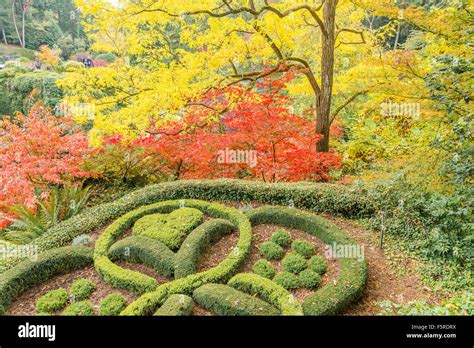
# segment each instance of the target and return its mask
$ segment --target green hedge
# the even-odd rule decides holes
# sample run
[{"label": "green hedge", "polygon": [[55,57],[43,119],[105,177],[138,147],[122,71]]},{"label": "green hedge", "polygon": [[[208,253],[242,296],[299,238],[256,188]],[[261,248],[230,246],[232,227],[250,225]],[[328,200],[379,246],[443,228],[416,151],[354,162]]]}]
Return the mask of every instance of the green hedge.
[{"label": "green hedge", "polygon": [[23,292],[32,287],[41,284],[54,276],[66,273],[70,271],[82,268],[92,264],[93,260],[93,253],[92,248],[81,246],[70,246],[47,251],[39,255],[36,261],[28,260],[23,261],[13,268],[1,274],[0,275],[0,314],[5,314],[10,303]]},{"label": "green hedge", "polygon": [[[361,296],[366,284],[367,278],[367,265],[365,260],[359,261],[358,259],[346,258],[341,258],[339,261],[339,274],[334,283],[331,283],[319,289],[314,293],[306,297],[303,303],[304,315],[332,315],[339,312],[356,299]],[[264,224],[269,223],[276,224],[291,228],[302,230],[317,237],[327,244],[355,245],[355,241],[345,232],[329,221],[323,218],[307,212],[295,209],[279,207],[260,207],[248,212],[247,215],[253,224]]]},{"label": "green hedge", "polygon": [[175,278],[181,278],[196,273],[199,261],[202,254],[211,243],[217,241],[222,235],[230,233],[236,228],[233,224],[226,220],[220,219],[214,219],[204,223],[189,234],[174,259],[175,263]]},{"label": "green hedge", "polygon": [[196,302],[204,308],[218,315],[225,316],[275,316],[280,315],[280,311],[273,306],[257,298],[237,290],[229,286],[220,284],[207,284],[200,287],[193,292],[193,297]]},{"label": "green hedge", "polygon": [[152,214],[143,217],[136,222],[133,227],[133,234],[149,237],[160,241],[172,250],[176,250],[179,248],[186,237],[191,231],[202,223],[204,216],[199,210],[187,207],[183,207],[168,214]]},{"label": "green hedge", "polygon": [[175,254],[161,242],[147,237],[139,236],[131,236],[118,241],[109,249],[108,255],[111,261],[115,261],[120,260],[135,263],[140,263],[150,267],[162,274],[169,277],[173,276],[174,270],[174,262]]},{"label": "green hedge", "polygon": [[228,283],[229,286],[246,293],[255,294],[279,309],[282,315],[302,315],[303,313],[301,306],[293,296],[284,288],[270,280],[262,277],[256,274],[248,273],[240,273],[233,277]]},{"label": "green hedge", "polygon": [[193,306],[193,302],[192,298],[186,295],[180,294],[174,294],[169,297],[163,304],[155,313],[154,316],[190,316]]},{"label": "green hedge", "polygon": [[[115,201],[90,208],[81,214],[58,224],[32,243],[38,247],[40,252],[50,249],[67,245],[78,235],[91,232],[106,225],[107,223],[140,206],[170,199],[193,198],[214,201],[232,202],[236,201],[245,202],[257,202],[265,204],[286,205],[293,203],[295,207],[307,209],[316,212],[327,212],[332,214],[347,217],[359,217],[371,215],[374,211],[369,201],[346,186],[321,183],[266,183],[242,180],[224,179],[222,180],[201,180],[179,181],[153,185],[133,192]],[[0,273],[6,270],[21,261],[18,257],[10,257],[9,259],[0,261]]]},{"label": "green hedge", "polygon": [[[251,248],[252,238],[252,231],[250,223],[247,217],[235,208],[226,207],[220,204],[193,200],[184,200],[186,207],[191,207],[199,209],[211,217],[225,219],[234,225],[239,232],[239,239],[235,248],[220,264],[209,270],[187,276],[159,286],[155,291],[145,294],[128,306],[121,314],[124,315],[145,315],[153,313],[157,306],[161,305],[167,297],[173,294],[182,294],[191,295],[196,288],[208,283],[215,283],[225,281],[232,276],[243,263],[247,257]],[[180,201],[164,202],[163,203],[178,205]]]}]

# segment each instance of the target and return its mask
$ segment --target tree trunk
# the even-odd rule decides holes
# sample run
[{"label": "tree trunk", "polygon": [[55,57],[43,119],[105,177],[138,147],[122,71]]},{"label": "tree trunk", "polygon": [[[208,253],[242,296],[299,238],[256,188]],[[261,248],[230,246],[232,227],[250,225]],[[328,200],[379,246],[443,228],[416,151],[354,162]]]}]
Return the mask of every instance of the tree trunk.
[{"label": "tree trunk", "polygon": [[12,4],[12,17],[15,30],[20,44],[20,46],[24,47],[22,38],[19,32],[17,23],[16,18],[16,14],[15,9],[16,1],[13,1]]},{"label": "tree trunk", "polygon": [[25,4],[22,10],[22,43],[22,47],[25,48],[26,46],[25,29],[25,16],[27,9]]},{"label": "tree trunk", "polygon": [[338,0],[327,0],[323,9],[323,20],[326,30],[326,34],[322,33],[322,48],[321,71],[321,93],[316,99],[316,119],[317,121],[316,132],[324,137],[317,143],[317,152],[329,152],[330,113],[333,82],[335,38],[335,16]]},{"label": "tree trunk", "polygon": [[2,23],[2,34],[3,40],[6,46],[7,45],[8,45],[7,37],[6,36],[5,29]]}]

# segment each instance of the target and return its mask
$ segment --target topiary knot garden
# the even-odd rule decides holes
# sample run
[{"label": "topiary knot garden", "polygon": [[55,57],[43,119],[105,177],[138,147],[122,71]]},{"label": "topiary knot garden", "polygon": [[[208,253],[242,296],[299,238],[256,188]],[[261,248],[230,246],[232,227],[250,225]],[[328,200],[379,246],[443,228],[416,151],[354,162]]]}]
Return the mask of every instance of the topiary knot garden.
[{"label": "topiary knot garden", "polygon": [[[334,214],[347,215],[338,195],[332,185],[259,184],[233,180],[214,181],[186,181],[152,186],[132,193],[114,202],[95,207],[76,217],[69,219],[36,240],[34,244],[41,252],[36,260],[11,258],[1,263],[0,286],[0,312],[7,315],[23,293],[71,273],[90,268],[100,280],[77,277],[65,287],[53,287],[35,297],[35,314],[40,315],[309,315],[332,315],[340,312],[361,295],[367,279],[367,267],[365,262],[355,258],[341,258],[334,262],[328,262],[324,255],[323,245],[355,243],[347,234],[325,219],[309,211],[328,211]],[[71,246],[71,241],[81,234],[97,234],[94,246]],[[357,206],[349,200],[351,215],[364,214],[364,202]],[[236,208],[236,202],[251,202],[259,207],[240,209]],[[114,290],[104,294],[100,291],[105,285]],[[285,201],[298,208],[284,206]],[[350,192],[343,192],[342,196],[350,197]]]}]

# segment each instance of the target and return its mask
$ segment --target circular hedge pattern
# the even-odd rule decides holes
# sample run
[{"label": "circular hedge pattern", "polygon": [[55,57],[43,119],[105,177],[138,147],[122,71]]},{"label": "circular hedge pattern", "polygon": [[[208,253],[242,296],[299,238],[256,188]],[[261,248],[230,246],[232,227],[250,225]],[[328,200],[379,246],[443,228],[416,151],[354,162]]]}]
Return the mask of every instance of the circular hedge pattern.
[{"label": "circular hedge pattern", "polygon": [[[5,313],[12,302],[24,291],[42,283],[54,276],[86,267],[92,263],[103,280],[116,288],[125,289],[136,294],[138,298],[123,309],[123,301],[118,298],[108,299],[109,304],[105,303],[103,313],[127,315],[190,315],[194,302],[217,315],[330,315],[338,313],[361,295],[366,282],[367,272],[365,261],[351,258],[339,258],[339,273],[335,280],[319,288],[320,275],[326,271],[327,266],[321,256],[313,255],[312,245],[302,240],[294,241],[292,247],[283,228],[291,228],[305,232],[318,238],[327,244],[356,244],[348,235],[324,218],[302,210],[277,206],[264,206],[243,211],[217,203],[193,199],[183,199],[156,201],[157,192],[150,190],[148,195],[144,194],[138,203],[134,193],[123,198],[120,206],[112,205],[105,216],[118,216],[104,229],[93,248],[83,247],[65,247],[43,240],[39,241],[40,249],[46,249],[36,261],[25,260],[18,262],[13,261],[0,276],[0,313]],[[270,263],[264,259],[259,260],[253,273],[239,273],[239,269],[246,262],[252,247],[252,227],[260,224],[273,224],[283,227],[266,242],[291,251],[282,259],[283,271],[295,276],[289,285],[287,279],[273,269]],[[105,208],[100,206],[87,211],[78,221],[66,221],[65,232],[54,237],[55,242],[64,245],[79,234],[91,232],[90,226],[99,227],[107,224],[102,217],[95,214]],[[238,234],[237,244],[221,262],[212,268],[198,272],[200,257],[209,247],[223,236],[233,233]],[[120,266],[117,261],[142,264],[173,280],[161,284],[154,277]],[[64,313],[74,315],[90,315],[90,303],[84,301],[71,304]],[[313,290],[301,303],[296,300],[289,289],[300,286]],[[70,233],[67,223],[73,224],[80,229]]]}]

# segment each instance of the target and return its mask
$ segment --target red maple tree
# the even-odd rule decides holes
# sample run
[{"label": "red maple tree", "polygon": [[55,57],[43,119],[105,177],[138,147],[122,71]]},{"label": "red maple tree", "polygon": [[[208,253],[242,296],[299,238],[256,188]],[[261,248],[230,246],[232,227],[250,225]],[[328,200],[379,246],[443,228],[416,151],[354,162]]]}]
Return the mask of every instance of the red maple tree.
[{"label": "red maple tree", "polygon": [[[288,72],[279,79],[267,79],[257,84],[253,90],[241,84],[222,90],[212,90],[203,98],[197,102],[191,103],[187,113],[179,120],[151,128],[149,136],[138,140],[135,144],[153,149],[156,155],[167,159],[168,170],[176,178],[207,178],[228,177],[255,178],[273,182],[278,181],[297,181],[301,180],[330,181],[330,171],[340,166],[340,158],[334,153],[316,153],[316,143],[322,136],[315,133],[315,122],[294,113],[291,107],[291,99],[282,92],[289,80],[294,77]],[[232,162],[219,160],[223,152],[242,151],[247,154],[252,150],[257,156],[257,161],[252,165],[248,161]]]},{"label": "red maple tree", "polygon": [[[47,195],[51,184],[62,184],[67,180],[89,177],[90,173],[82,171],[80,167],[85,157],[91,154],[87,136],[83,131],[78,130],[75,124],[69,119],[52,115],[49,109],[40,104],[36,104],[26,116],[19,113],[14,117],[4,117],[0,123],[0,204],[5,205],[23,204],[34,209],[38,196]],[[9,222],[0,218],[0,227],[5,227]],[[8,214],[3,211],[4,216]],[[0,216],[2,211],[0,206]]]}]

